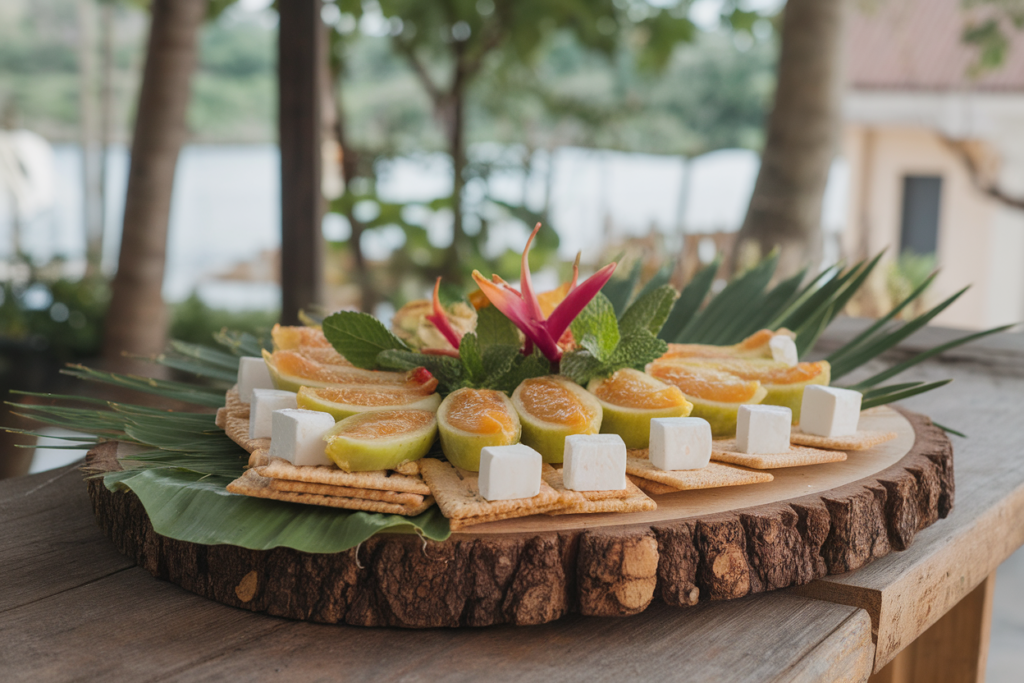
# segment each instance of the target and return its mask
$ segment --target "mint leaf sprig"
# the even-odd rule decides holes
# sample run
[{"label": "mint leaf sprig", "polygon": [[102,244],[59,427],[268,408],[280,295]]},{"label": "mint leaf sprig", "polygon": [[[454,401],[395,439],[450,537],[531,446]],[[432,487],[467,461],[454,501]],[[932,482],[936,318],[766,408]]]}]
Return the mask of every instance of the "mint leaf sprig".
[{"label": "mint leaf sprig", "polygon": [[537,352],[527,355],[521,353],[522,339],[518,330],[511,321],[492,305],[479,311],[476,331],[462,336],[458,357],[413,351],[370,314],[353,312],[338,312],[323,321],[324,334],[337,351],[357,367],[373,370],[408,371],[424,366],[438,380],[438,391],[443,395],[464,387],[496,389],[510,394],[523,379],[550,374],[550,362]]},{"label": "mint leaf sprig", "polygon": [[339,353],[356,367],[372,370],[377,368],[377,356],[386,350],[410,351],[409,347],[388,330],[380,321],[370,314],[350,311],[343,311],[331,315],[324,319],[322,326],[325,337]]},{"label": "mint leaf sprig", "polygon": [[656,336],[667,319],[679,292],[669,285],[662,285],[642,295],[617,318],[611,301],[603,294],[596,296],[572,323],[571,329],[578,348],[563,355],[559,372],[585,387],[594,378],[607,376],[622,368],[642,369],[648,363],[667,352],[667,343]]}]

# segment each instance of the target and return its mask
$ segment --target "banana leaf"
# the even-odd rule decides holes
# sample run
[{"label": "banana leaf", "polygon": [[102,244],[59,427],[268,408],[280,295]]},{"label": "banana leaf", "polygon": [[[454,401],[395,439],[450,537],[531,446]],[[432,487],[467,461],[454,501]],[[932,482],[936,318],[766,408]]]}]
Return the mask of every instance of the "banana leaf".
[{"label": "banana leaf", "polygon": [[109,474],[104,477],[104,484],[111,491],[131,490],[141,501],[156,532],[164,536],[182,541],[207,545],[227,544],[257,550],[285,547],[309,553],[335,553],[350,550],[377,533],[417,533],[432,540],[443,541],[450,535],[449,525],[436,506],[416,517],[343,511],[330,508],[254,498],[226,493],[225,488],[232,478],[169,468],[142,468]]}]

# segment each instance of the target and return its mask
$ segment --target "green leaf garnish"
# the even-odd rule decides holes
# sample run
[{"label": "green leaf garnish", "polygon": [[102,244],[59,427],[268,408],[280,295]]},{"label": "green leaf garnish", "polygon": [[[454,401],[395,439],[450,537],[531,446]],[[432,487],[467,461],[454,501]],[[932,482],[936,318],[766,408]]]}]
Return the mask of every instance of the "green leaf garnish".
[{"label": "green leaf garnish", "polygon": [[672,286],[665,284],[640,295],[626,310],[619,319],[620,330],[624,333],[628,333],[634,330],[645,329],[653,335],[657,335],[668,318],[678,294]]},{"label": "green leaf garnish", "polygon": [[356,367],[367,369],[377,369],[377,358],[382,351],[397,350],[409,351],[408,347],[385,327],[382,323],[370,314],[346,311],[341,311],[325,318],[323,328],[324,335],[337,351]]},{"label": "green leaf garnish", "polygon": [[573,321],[570,328],[578,345],[584,348],[601,361],[608,361],[619,342],[620,336],[619,325],[612,302],[602,293],[598,293],[588,304]]}]

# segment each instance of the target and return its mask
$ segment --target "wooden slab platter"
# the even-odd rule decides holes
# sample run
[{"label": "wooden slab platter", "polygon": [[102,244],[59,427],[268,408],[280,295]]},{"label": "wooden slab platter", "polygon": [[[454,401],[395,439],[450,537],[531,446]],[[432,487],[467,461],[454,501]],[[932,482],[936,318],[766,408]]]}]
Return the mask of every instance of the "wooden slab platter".
[{"label": "wooden slab platter", "polygon": [[[599,616],[629,616],[644,611],[654,599],[681,608],[709,600],[727,600],[806,583],[820,577],[852,571],[892,551],[908,548],[917,532],[949,514],[954,494],[952,447],[946,435],[921,414],[880,407],[862,414],[861,428],[899,433],[897,439],[864,451],[850,453],[846,462],[773,470],[775,481],[754,485],[656,495],[658,510],[642,513],[531,517],[479,525],[439,543],[404,534],[381,534],[348,551],[335,554],[309,554],[285,548],[257,551],[227,545],[203,546],[156,535],[139,500],[130,492],[112,493],[95,477],[87,484],[97,519],[119,550],[158,577],[225,604],[293,619],[364,626],[443,627],[541,624],[574,612]],[[91,450],[86,465],[102,470],[118,470],[116,443]]]}]

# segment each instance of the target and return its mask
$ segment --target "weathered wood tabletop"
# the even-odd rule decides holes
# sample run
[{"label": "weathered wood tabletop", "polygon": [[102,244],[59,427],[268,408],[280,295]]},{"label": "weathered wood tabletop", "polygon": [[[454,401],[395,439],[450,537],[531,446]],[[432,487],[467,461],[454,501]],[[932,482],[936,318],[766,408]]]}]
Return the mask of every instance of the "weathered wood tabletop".
[{"label": "weathered wood tabletop", "polygon": [[[95,523],[80,473],[75,466],[0,483],[0,676],[4,680],[327,680],[572,680],[863,681],[874,671],[878,680],[973,681],[983,676],[993,571],[1024,540],[1024,454],[1020,439],[1024,400],[1024,334],[988,341],[914,371],[915,378],[955,377],[955,384],[907,403],[909,407],[970,435],[968,439],[954,438],[956,501],[951,516],[922,531],[908,551],[893,553],[856,572],[817,581],[799,589],[683,608],[654,605],[641,615],[622,619],[571,617],[543,626],[453,630],[367,629],[293,622],[222,606],[158,580],[117,553]],[[946,332],[927,329],[932,343]]]}]

